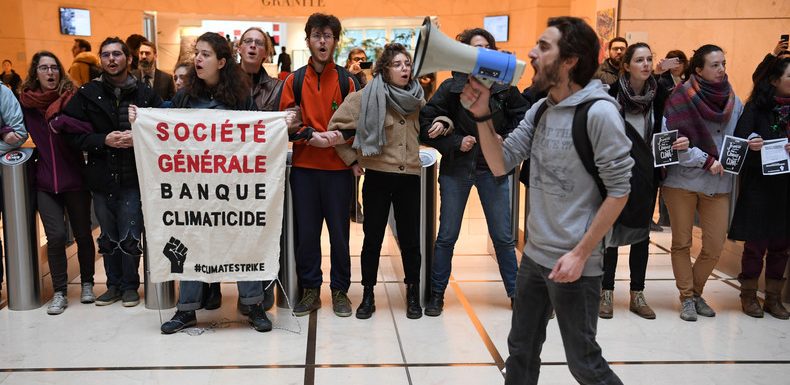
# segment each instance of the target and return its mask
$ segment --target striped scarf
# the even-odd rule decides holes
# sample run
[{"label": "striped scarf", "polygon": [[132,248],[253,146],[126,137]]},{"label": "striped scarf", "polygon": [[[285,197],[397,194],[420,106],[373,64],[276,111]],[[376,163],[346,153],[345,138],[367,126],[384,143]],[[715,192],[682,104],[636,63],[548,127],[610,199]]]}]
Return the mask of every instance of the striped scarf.
[{"label": "striped scarf", "polygon": [[691,147],[696,147],[718,160],[718,150],[709,130],[706,126],[706,122],[722,123],[729,120],[734,107],[734,93],[727,78],[717,83],[708,82],[693,73],[686,82],[676,88],[667,101],[664,114],[667,120],[667,126],[669,130],[678,130],[680,136],[688,137]]}]

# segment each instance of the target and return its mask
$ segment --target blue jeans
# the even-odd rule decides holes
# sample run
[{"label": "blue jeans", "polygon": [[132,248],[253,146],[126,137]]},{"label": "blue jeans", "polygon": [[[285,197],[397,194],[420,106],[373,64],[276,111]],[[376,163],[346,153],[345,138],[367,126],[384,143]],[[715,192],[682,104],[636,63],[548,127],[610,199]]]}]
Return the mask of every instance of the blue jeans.
[{"label": "blue jeans", "polygon": [[510,187],[506,179],[497,180],[490,171],[478,171],[473,178],[469,178],[446,175],[439,175],[441,204],[440,211],[440,225],[435,245],[434,258],[432,269],[432,289],[436,292],[444,292],[448,284],[451,271],[451,262],[455,244],[458,238],[465,208],[472,185],[477,188],[489,231],[494,247],[501,277],[508,296],[512,297],[514,293],[517,269],[515,250],[515,242],[511,230]]},{"label": "blue jeans", "polygon": [[118,288],[123,291],[128,290],[138,290],[140,282],[139,270],[139,263],[142,252],[140,240],[143,229],[143,220],[140,197],[140,191],[138,187],[122,188],[112,193],[93,192],[94,210],[102,231],[97,241],[99,251],[103,256],[107,279],[107,286]]},{"label": "blue jeans", "polygon": [[[203,282],[197,281],[180,281],[180,290],[177,306],[178,311],[193,311],[202,308],[203,288]],[[239,295],[239,302],[244,305],[256,305],[262,302],[264,298],[264,283],[261,281],[238,281],[237,284]]]},{"label": "blue jeans", "polygon": [[584,276],[572,283],[557,283],[547,278],[551,270],[536,263],[526,255],[523,255],[518,273],[517,288],[508,343],[509,356],[506,361],[506,385],[538,384],[541,363],[540,354],[546,338],[546,328],[552,307],[555,311],[570,372],[579,384],[590,385],[622,385],[622,383],[603,358],[601,349],[596,340],[598,314],[601,286],[601,276],[588,277]]}]

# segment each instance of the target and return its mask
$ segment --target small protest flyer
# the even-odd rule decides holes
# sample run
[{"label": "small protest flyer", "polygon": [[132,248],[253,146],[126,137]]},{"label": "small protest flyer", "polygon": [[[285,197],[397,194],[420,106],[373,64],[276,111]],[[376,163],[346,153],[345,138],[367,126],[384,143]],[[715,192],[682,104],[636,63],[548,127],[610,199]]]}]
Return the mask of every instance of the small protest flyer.
[{"label": "small protest flyer", "polygon": [[147,238],[148,264],[152,283],[176,279],[209,282],[267,280],[276,279],[279,271],[280,238],[282,225],[287,149],[287,129],[283,112],[236,111],[201,109],[169,109],[141,108],[132,127],[135,157],[141,191],[141,198]]},{"label": "small protest flyer", "polygon": [[720,151],[719,158],[725,172],[735,174],[739,173],[744,163],[748,150],[748,141],[745,139],[727,135],[726,134]]},{"label": "small protest flyer", "polygon": [[678,139],[678,130],[673,130],[671,131],[654,134],[652,140],[652,145],[654,157],[654,167],[660,167],[679,163],[678,151],[672,148],[673,143]]},{"label": "small protest flyer", "polygon": [[790,156],[785,149],[785,146],[788,142],[788,138],[781,139],[769,140],[765,141],[761,150],[762,169],[763,175],[773,175],[790,173]]}]

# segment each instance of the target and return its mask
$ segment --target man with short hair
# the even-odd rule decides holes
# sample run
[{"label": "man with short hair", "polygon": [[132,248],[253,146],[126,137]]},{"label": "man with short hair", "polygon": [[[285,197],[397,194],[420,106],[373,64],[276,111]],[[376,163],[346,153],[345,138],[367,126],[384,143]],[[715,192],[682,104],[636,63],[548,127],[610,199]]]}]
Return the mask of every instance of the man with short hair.
[{"label": "man with short hair", "polygon": [[278,78],[284,80],[291,71],[291,64],[292,64],[290,55],[286,51],[286,46],[281,46],[281,52],[278,56],[277,64],[279,68],[279,73]]},{"label": "man with short hair", "polygon": [[[603,239],[625,205],[630,191],[630,171],[634,163],[629,154],[631,143],[625,134],[623,120],[619,114],[616,100],[608,95],[607,88],[598,80],[590,80],[597,66],[598,40],[592,28],[578,17],[549,18],[548,27],[529,54],[534,70],[533,85],[537,91],[548,89],[548,95],[529,110],[520,125],[502,142],[495,137],[489,106],[490,91],[475,80],[465,86],[461,100],[478,123],[479,139],[485,158],[495,175],[503,175],[523,160],[530,158],[530,214],[527,225],[529,234],[519,269],[511,329],[508,339],[509,357],[506,362],[506,384],[537,384],[541,365],[540,355],[552,306],[555,310],[570,372],[580,384],[623,384],[604,360],[596,338],[599,300],[602,278]],[[591,174],[587,172],[574,144],[572,130],[577,107],[591,102],[585,127],[591,142],[595,165],[607,193],[603,199]],[[536,113],[545,104],[542,116],[536,121]]]},{"label": "man with short hair", "polygon": [[107,291],[96,299],[96,306],[108,305],[121,300],[125,307],[136,306],[140,300],[138,292],[140,281],[138,270],[142,250],[140,242],[143,229],[143,221],[138,180],[134,154],[131,127],[128,117],[129,106],[133,104],[139,107],[159,107],[163,101],[145,84],[137,81],[129,72],[132,57],[129,49],[123,41],[115,36],[104,40],[101,45],[100,55],[103,72],[101,77],[82,86],[64,109],[64,113],[53,120],[52,128],[64,133],[72,145],[87,153],[88,157],[84,172],[85,180],[93,195],[95,213],[101,228],[101,233],[97,241],[99,252],[103,255],[107,279]]},{"label": "man with short hair", "polygon": [[69,76],[75,84],[78,87],[98,76],[101,72],[100,63],[99,59],[91,51],[91,45],[87,40],[78,38],[74,42],[73,46],[71,50],[74,58],[71,66],[68,71]]},{"label": "man with short hair", "polygon": [[621,37],[614,37],[608,44],[608,58],[601,63],[593,78],[600,79],[602,83],[610,85],[614,84],[618,80],[623,56],[628,45],[627,40]]},{"label": "man with short hair", "polygon": [[129,48],[132,58],[132,62],[129,68],[131,72],[132,71],[136,71],[138,69],[139,61],[139,54],[138,52],[142,42],[145,41],[149,41],[146,37],[139,34],[132,34],[127,37],[125,43]]},{"label": "man with short hair", "polygon": [[21,79],[20,75],[15,72],[12,67],[12,63],[9,59],[2,60],[2,67],[3,71],[0,75],[0,79],[8,88],[12,90],[13,94],[18,98],[19,96],[19,92],[18,88],[21,83]]},{"label": "man with short hair", "polygon": [[171,100],[175,93],[175,84],[171,75],[158,69],[156,65],[157,61],[157,48],[152,42],[143,41],[138,50],[138,70],[132,73],[139,79],[144,82],[153,89],[156,94],[163,100]]},{"label": "man with short hair", "polygon": [[[293,200],[293,210],[296,232],[296,268],[303,294],[301,299],[294,309],[294,315],[305,316],[321,307],[320,290],[322,282],[321,259],[321,239],[322,225],[325,220],[330,235],[331,283],[333,309],[336,315],[346,317],[351,316],[351,304],[347,295],[350,284],[349,223],[349,208],[354,176],[333,147],[321,148],[309,145],[325,137],[339,135],[339,131],[327,132],[329,120],[344,100],[343,87],[352,92],[357,89],[353,76],[333,62],[333,55],[341,30],[341,23],[335,16],[315,13],[309,17],[305,27],[306,41],[311,54],[303,74],[300,101],[296,100],[294,89],[295,78],[300,69],[288,76],[284,84],[280,104],[281,111],[301,106],[301,122],[289,116],[289,132],[294,143],[290,181]],[[341,79],[348,83],[341,88]]]}]

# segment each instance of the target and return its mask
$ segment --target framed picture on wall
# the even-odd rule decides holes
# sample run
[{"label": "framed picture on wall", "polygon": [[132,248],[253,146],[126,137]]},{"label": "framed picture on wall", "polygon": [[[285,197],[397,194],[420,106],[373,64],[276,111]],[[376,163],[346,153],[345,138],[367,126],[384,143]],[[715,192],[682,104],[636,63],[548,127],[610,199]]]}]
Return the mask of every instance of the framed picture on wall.
[{"label": "framed picture on wall", "polygon": [[60,15],[60,32],[65,35],[90,36],[91,32],[90,11],[85,9],[59,7]]},{"label": "framed picture on wall", "polygon": [[496,42],[504,42],[508,41],[509,23],[509,15],[502,15],[500,16],[490,16],[484,17],[484,28],[491,33],[494,37]]}]

